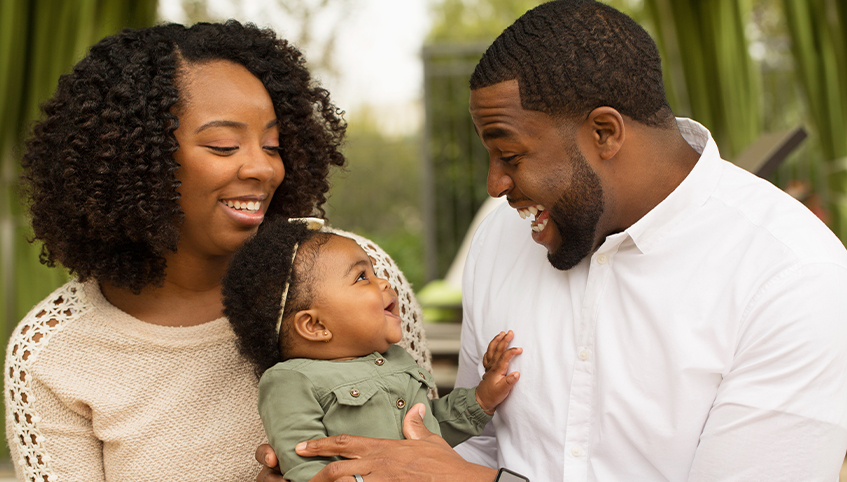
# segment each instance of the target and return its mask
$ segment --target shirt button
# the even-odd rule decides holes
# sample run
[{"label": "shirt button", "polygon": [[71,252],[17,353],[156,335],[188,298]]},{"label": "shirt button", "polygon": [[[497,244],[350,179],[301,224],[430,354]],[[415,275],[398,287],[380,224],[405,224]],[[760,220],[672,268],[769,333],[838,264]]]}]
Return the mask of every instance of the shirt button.
[{"label": "shirt button", "polygon": [[403,398],[399,398],[396,402],[396,405],[398,409],[402,409],[405,407],[406,403],[406,402]]},{"label": "shirt button", "polygon": [[576,446],[571,449],[571,452],[574,457],[580,457],[583,453],[582,449],[580,447]]},{"label": "shirt button", "polygon": [[354,388],[355,389],[351,389],[350,392],[351,396],[356,397],[357,397],[360,395],[360,391],[359,390]]},{"label": "shirt button", "polygon": [[608,259],[607,255],[603,254],[599,254],[596,259],[597,263],[602,265],[607,263]]},{"label": "shirt button", "polygon": [[375,360],[375,364],[379,366],[381,366],[385,363],[385,359],[383,358],[378,358]]},{"label": "shirt button", "polygon": [[584,361],[588,359],[589,357],[589,351],[584,349],[580,351],[578,355],[581,360]]}]

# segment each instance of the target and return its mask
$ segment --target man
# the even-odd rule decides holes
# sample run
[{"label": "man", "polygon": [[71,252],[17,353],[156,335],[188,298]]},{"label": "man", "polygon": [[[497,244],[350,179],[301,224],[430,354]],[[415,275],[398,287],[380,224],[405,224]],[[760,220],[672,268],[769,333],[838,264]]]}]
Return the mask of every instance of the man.
[{"label": "man", "polygon": [[[477,231],[465,270],[463,335],[458,386],[478,384],[486,341],[503,329],[513,329],[523,353],[512,362],[521,377],[509,398],[499,407],[487,436],[472,439],[457,449],[470,463],[460,460],[409,416],[406,442],[381,442],[349,437],[309,442],[301,454],[341,455],[358,459],[333,464],[315,480],[390,480],[495,480],[496,471],[484,467],[506,467],[536,482],[591,480],[835,480],[847,447],[847,255],[842,244],[808,210],[770,184],[720,159],[709,131],[691,120],[675,119],[664,97],[659,55],[651,38],[627,16],[595,1],[562,1],[540,5],[510,26],[485,53],[471,79],[470,111],[480,138],[490,154],[488,193],[510,201],[489,216]],[[534,217],[530,225],[517,214]]]}]

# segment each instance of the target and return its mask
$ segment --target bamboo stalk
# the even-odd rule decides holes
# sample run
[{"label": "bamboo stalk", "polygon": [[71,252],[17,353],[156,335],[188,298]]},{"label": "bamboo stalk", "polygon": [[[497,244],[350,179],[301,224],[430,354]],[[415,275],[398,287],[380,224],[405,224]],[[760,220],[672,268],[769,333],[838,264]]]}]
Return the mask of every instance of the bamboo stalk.
[{"label": "bamboo stalk", "polygon": [[782,0],[792,40],[792,50],[800,81],[807,98],[809,113],[816,131],[827,163],[828,197],[832,218],[831,227],[842,240],[847,240],[847,85],[847,35],[844,31],[847,26],[847,6],[835,0]]}]

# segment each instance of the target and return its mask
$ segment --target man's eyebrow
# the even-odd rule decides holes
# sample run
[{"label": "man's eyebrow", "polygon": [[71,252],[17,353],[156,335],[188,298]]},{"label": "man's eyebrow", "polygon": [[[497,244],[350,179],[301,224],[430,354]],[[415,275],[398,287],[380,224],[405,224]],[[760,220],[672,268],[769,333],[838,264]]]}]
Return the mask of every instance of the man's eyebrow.
[{"label": "man's eyebrow", "polygon": [[366,266],[366,267],[371,265],[371,264],[369,259],[360,259],[349,266],[343,277],[345,278],[358,266],[362,265]]},{"label": "man's eyebrow", "polygon": [[513,133],[507,130],[500,128],[491,128],[487,129],[483,129],[481,137],[483,141],[498,139],[508,139],[512,137]]}]

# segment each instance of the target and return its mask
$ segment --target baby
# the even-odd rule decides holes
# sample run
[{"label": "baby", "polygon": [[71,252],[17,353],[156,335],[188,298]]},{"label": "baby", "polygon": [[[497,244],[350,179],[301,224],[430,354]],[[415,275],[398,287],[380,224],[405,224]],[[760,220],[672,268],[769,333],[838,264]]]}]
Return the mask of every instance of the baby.
[{"label": "baby", "polygon": [[225,312],[238,338],[239,350],[254,365],[259,378],[259,413],[285,478],[293,482],[306,482],[334,458],[303,458],[294,453],[295,446],[303,441],[341,434],[403,440],[402,422],[407,411],[418,402],[427,405],[423,423],[453,446],[481,432],[518,379],[518,372],[507,373],[509,361],[522,350],[507,347],[514,334],[501,332],[491,341],[483,361],[486,372],[480,385],[473,389],[454,389],[447,397],[429,401],[427,391],[434,386],[432,375],[418,366],[406,351],[395,344],[402,338],[401,320],[398,315],[397,296],[386,280],[376,277],[370,258],[353,239],[321,231],[322,219],[306,218],[269,222],[233,256],[223,283]]}]

